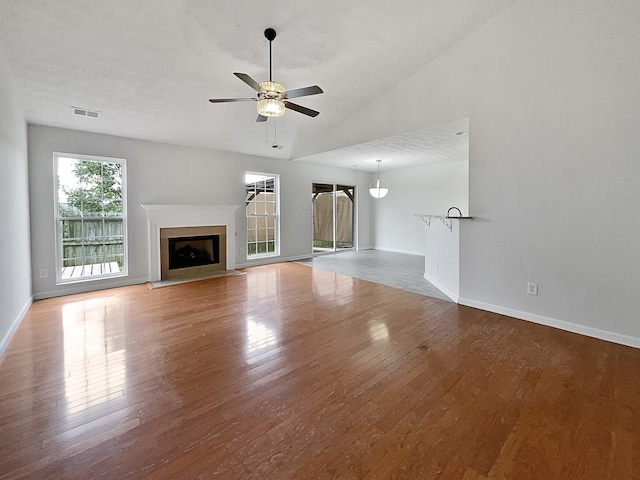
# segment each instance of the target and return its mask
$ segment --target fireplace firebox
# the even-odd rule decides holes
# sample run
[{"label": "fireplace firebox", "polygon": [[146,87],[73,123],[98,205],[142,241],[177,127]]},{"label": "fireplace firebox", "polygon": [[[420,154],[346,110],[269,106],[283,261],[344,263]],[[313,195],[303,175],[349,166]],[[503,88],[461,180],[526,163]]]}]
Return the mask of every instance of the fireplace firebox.
[{"label": "fireplace firebox", "polygon": [[214,264],[219,263],[220,259],[219,248],[219,235],[210,235],[208,236],[180,237],[174,238],[169,238],[168,244],[169,252],[169,270],[175,269]]},{"label": "fireplace firebox", "polygon": [[226,268],[226,226],[203,226],[201,227],[190,227],[160,228],[161,280],[196,278],[224,272]]}]

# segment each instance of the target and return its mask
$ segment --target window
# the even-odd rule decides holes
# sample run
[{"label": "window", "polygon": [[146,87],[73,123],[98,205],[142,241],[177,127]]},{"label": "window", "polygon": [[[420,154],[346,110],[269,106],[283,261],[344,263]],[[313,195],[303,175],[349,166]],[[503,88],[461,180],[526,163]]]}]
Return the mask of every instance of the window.
[{"label": "window", "polygon": [[278,175],[247,172],[245,176],[246,206],[247,232],[247,257],[268,256],[274,256],[279,254],[279,206]]},{"label": "window", "polygon": [[125,160],[109,158],[56,153],[53,158],[56,177],[55,200],[56,235],[57,240],[56,257],[56,275],[57,283],[75,282],[117,276],[127,275],[126,246],[126,203]]}]

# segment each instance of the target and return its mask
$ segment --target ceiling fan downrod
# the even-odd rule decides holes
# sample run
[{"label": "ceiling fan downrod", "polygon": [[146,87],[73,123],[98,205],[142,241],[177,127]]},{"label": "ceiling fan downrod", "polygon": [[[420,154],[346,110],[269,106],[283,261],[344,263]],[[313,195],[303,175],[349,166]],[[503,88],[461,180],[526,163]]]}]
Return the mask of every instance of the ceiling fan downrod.
[{"label": "ceiling fan downrod", "polygon": [[266,37],[269,42],[269,81],[272,82],[272,41],[275,39],[276,35],[276,31],[272,28],[267,28],[264,32],[264,36]]}]

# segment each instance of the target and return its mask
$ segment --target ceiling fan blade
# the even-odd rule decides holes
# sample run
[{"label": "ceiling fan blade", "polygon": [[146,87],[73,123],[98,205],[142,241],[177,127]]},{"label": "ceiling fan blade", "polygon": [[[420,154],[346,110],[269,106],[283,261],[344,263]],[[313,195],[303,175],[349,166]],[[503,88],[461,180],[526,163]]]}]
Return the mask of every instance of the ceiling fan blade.
[{"label": "ceiling fan blade", "polygon": [[212,103],[219,103],[236,102],[251,101],[255,101],[258,99],[254,98],[230,98],[228,99],[210,99],[208,100]]},{"label": "ceiling fan blade", "polygon": [[269,117],[265,116],[258,114],[256,121],[257,122],[266,122],[268,118]]},{"label": "ceiling fan blade", "polygon": [[240,79],[255,90],[257,92],[261,92],[262,90],[258,82],[257,82],[251,77],[247,74],[234,72],[234,75]]},{"label": "ceiling fan blade", "polygon": [[315,85],[316,86],[311,86],[303,88],[292,90],[286,93],[287,98],[295,98],[299,97],[312,95],[319,94],[323,93],[323,91],[319,86]]},{"label": "ceiling fan blade", "polygon": [[311,117],[315,117],[320,114],[318,113],[320,112],[299,105],[291,102],[285,101],[285,107],[306,115],[310,116]]}]

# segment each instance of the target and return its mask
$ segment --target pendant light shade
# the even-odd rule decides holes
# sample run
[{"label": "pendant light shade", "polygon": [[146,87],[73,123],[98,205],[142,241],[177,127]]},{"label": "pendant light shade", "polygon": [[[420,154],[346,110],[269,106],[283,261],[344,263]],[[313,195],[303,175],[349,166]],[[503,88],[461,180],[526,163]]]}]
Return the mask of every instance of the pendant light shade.
[{"label": "pendant light shade", "polygon": [[378,167],[378,172],[377,179],[372,181],[369,186],[369,192],[372,197],[377,198],[382,198],[388,194],[389,188],[386,182],[379,178],[379,165],[382,160],[376,160]]},{"label": "pendant light shade", "polygon": [[389,189],[385,181],[377,179],[370,183],[369,189],[369,193],[375,198],[381,198],[387,195]]}]

